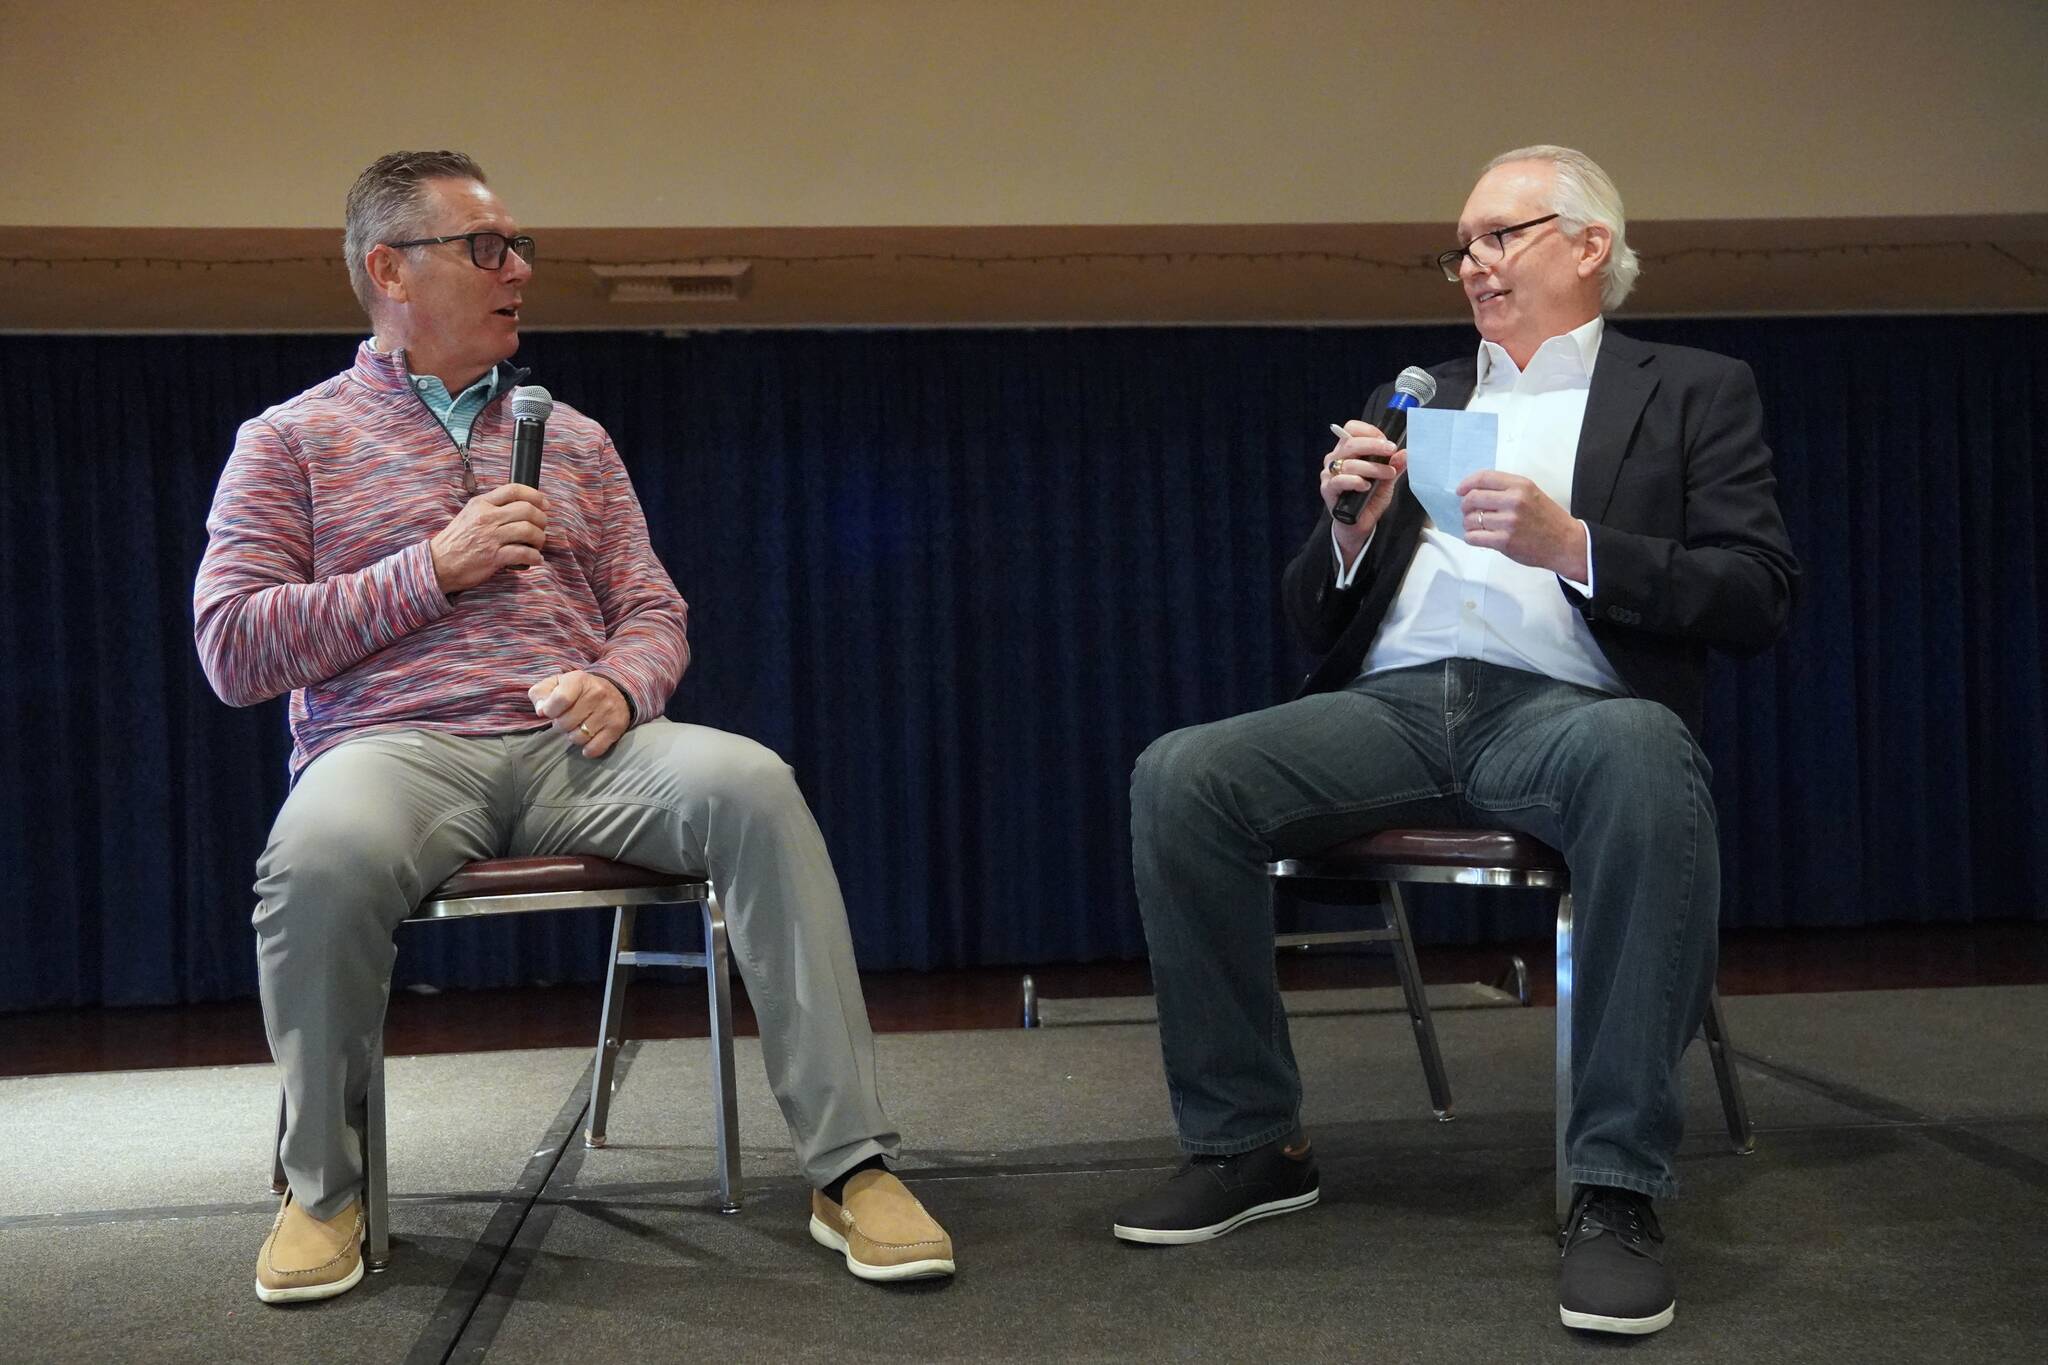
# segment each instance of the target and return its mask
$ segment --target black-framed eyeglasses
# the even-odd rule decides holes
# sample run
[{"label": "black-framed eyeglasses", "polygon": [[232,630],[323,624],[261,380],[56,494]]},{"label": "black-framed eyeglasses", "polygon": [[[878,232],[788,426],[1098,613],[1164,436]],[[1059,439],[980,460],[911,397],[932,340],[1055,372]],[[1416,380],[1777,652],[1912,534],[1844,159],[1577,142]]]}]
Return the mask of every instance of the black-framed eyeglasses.
[{"label": "black-framed eyeglasses", "polygon": [[1499,263],[1506,254],[1506,236],[1559,218],[1559,213],[1551,213],[1531,220],[1480,234],[1464,246],[1442,252],[1435,258],[1448,281],[1455,283],[1459,282],[1462,262],[1468,256],[1480,267],[1485,268]]},{"label": "black-framed eyeglasses", "polygon": [[508,250],[515,252],[529,267],[535,264],[535,241],[530,235],[509,236],[493,231],[478,231],[469,233],[383,243],[387,247],[395,249],[435,245],[459,241],[467,242],[473,266],[486,270],[496,270],[502,268]]}]

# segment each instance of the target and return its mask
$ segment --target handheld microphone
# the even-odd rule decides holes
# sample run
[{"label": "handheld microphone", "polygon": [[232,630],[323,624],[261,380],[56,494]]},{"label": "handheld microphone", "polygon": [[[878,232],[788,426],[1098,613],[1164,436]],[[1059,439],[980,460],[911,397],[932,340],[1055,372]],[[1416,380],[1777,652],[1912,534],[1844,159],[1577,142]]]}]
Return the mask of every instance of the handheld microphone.
[{"label": "handheld microphone", "polygon": [[555,405],[547,389],[539,386],[518,386],[511,396],[511,408],[514,419],[513,452],[511,467],[511,482],[537,488],[546,423]]},{"label": "handheld microphone", "polygon": [[[538,484],[546,423],[554,405],[550,393],[541,386],[519,386],[512,392],[511,407],[514,419],[513,452],[511,467],[511,482],[537,488]],[[510,566],[520,570],[531,566],[521,564]]]},{"label": "handheld microphone", "polygon": [[[1427,404],[1435,395],[1437,388],[1436,378],[1420,367],[1409,366],[1399,373],[1385,410],[1376,422],[1385,437],[1398,449],[1403,443],[1409,409]],[[1332,512],[1333,520],[1346,525],[1355,524],[1374,488],[1369,482],[1365,489],[1348,491],[1340,496]],[[1368,411],[1365,420],[1372,421],[1372,414]]]}]

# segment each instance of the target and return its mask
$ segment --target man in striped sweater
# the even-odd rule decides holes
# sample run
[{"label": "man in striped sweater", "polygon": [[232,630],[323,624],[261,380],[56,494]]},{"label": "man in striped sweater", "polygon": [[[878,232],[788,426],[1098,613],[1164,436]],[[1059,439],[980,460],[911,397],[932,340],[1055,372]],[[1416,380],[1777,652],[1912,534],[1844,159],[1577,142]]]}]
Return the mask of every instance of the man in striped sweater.
[{"label": "man in striped sweater", "polygon": [[767,1072],[813,1192],[812,1234],[867,1280],[951,1274],[952,1242],[887,1168],[899,1141],[878,1096],[872,1042],[840,894],[825,845],[787,765],[756,742],[661,715],[688,662],[685,604],[652,551],[634,489],[604,428],[558,403],[546,428],[547,491],[508,482],[519,309],[535,252],[473,162],[457,152],[392,153],[367,168],[349,193],[344,246],[352,284],[374,327],[349,369],[243,425],[216,493],[195,591],[196,637],[209,681],[230,705],[251,705],[289,691],[293,784],[257,866],[255,927],[265,1023],[288,1097],[282,1160],[291,1186],[258,1259],[256,1294],[267,1303],[333,1297],[361,1280],[363,1155],[348,1118],[362,1109],[394,960],[393,931],[428,891],[467,861],[497,856],[590,854],[676,873],[707,869],[726,909],[735,958],[757,1011]]}]

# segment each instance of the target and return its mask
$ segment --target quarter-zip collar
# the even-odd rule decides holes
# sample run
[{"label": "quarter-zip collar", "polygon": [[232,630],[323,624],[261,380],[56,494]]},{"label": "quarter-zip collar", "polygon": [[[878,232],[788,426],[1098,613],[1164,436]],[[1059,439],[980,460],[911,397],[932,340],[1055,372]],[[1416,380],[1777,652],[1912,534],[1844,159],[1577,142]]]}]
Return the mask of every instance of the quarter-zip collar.
[{"label": "quarter-zip collar", "polygon": [[[353,374],[371,390],[396,398],[401,394],[409,398],[443,435],[457,455],[461,466],[461,491],[465,497],[474,497],[480,490],[469,447],[469,439],[487,412],[531,372],[502,361],[494,368],[491,395],[457,434],[420,388],[410,370],[404,349],[386,353],[376,348],[368,338],[360,344]],[[436,385],[444,394],[446,385]]]},{"label": "quarter-zip collar", "polygon": [[[354,372],[359,379],[373,389],[400,394],[416,394],[406,352],[402,349],[387,352],[376,349],[366,338],[359,346]],[[530,368],[514,366],[506,360],[495,367],[497,379],[492,401],[496,401],[531,374]]]}]

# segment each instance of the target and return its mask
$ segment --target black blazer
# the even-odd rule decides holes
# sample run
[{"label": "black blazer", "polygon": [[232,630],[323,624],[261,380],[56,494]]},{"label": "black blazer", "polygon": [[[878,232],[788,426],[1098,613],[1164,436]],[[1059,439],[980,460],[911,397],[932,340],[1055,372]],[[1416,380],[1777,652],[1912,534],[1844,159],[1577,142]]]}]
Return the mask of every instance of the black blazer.
[{"label": "black blazer", "polygon": [[[1761,406],[1752,372],[1745,363],[1702,350],[1636,341],[1608,327],[1603,336],[1590,385],[1574,474],[1571,513],[1589,525],[1595,593],[1589,600],[1558,582],[1631,692],[1670,707],[1697,735],[1702,717],[1707,649],[1748,656],[1772,645],[1785,629],[1799,572],[1775,497],[1770,452],[1761,437]],[[1284,605],[1299,635],[1321,657],[1299,694],[1336,690],[1354,678],[1412,561],[1426,514],[1402,478],[1349,589],[1337,590],[1328,512],[1283,575]],[[1476,358],[1432,368],[1440,384],[1430,407],[1463,409],[1476,386]],[[1382,411],[1390,386],[1375,395],[1370,411]]]}]

